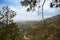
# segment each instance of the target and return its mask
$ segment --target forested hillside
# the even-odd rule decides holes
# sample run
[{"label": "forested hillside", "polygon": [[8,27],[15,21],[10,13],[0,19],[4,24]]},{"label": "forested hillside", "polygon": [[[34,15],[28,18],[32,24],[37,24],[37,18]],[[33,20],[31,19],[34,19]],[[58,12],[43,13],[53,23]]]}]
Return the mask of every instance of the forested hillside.
[{"label": "forested hillside", "polygon": [[[27,35],[25,36],[31,38],[29,39],[32,40],[60,40],[60,20],[59,22],[60,18],[59,20],[59,15],[55,16],[52,17],[47,19],[49,22],[50,23],[45,23],[43,24],[41,23],[35,26],[38,28],[33,28],[29,30],[27,30],[25,35]],[[50,21],[51,18],[52,21]],[[56,19],[57,19],[57,20],[56,21]],[[30,36],[31,37],[29,37],[29,36]]]},{"label": "forested hillside", "polygon": [[[7,34],[8,34],[8,37],[11,37],[9,35],[11,35],[11,34],[9,34],[10,31],[10,29],[16,28],[17,29],[17,27],[18,27],[18,30],[21,30],[19,31],[20,34],[19,34],[20,36],[19,36],[19,39],[24,40],[24,34],[27,38],[29,38],[30,40],[60,40],[60,19],[59,16],[60,16],[60,14],[54,16],[46,19],[46,18],[44,24],[42,24],[42,21],[26,21],[26,22],[17,22],[17,25],[13,23],[7,26],[10,26],[10,28],[8,27],[7,30],[5,30],[6,28],[4,25],[6,25],[4,23],[0,22],[0,27],[2,27],[0,28],[1,31],[0,32],[3,33],[4,32],[4,34],[7,32],[4,32],[3,30],[7,31],[8,30],[8,33]],[[14,34],[14,31],[13,30],[11,30],[11,33],[13,31]],[[18,35],[15,34],[17,37]],[[15,25],[15,27],[14,26]],[[18,26],[16,27],[16,26]],[[3,28],[1,29],[1,28]],[[3,31],[3,32],[2,32]],[[2,36],[2,35],[1,35]],[[4,35],[3,35],[4,36]],[[4,37],[3,38],[4,38]]]}]

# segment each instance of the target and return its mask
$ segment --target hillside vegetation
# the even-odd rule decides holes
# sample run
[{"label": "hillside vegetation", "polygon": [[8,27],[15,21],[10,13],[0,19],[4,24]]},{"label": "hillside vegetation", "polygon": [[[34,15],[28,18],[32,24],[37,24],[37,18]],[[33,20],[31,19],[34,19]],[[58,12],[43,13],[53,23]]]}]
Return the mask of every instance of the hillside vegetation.
[{"label": "hillside vegetation", "polygon": [[[27,30],[25,35],[27,36],[25,37],[31,36],[29,37],[30,39],[31,40],[60,40],[60,22],[59,18],[58,20],[59,16],[53,16],[53,17],[46,19],[47,20],[48,20],[48,22],[46,21],[45,22],[44,24],[40,23],[36,25],[36,28],[33,28],[29,30]],[[51,22],[49,19],[53,20]],[[56,21],[56,19],[57,19],[57,20]]]},{"label": "hillside vegetation", "polygon": [[[45,19],[44,25],[42,21],[30,21],[19,23],[15,24],[17,23],[13,23],[6,26],[4,26],[4,23],[0,22],[1,23],[0,26],[0,40],[26,40],[24,37],[24,36],[30,40],[60,40],[60,20],[58,15],[54,16],[50,18]],[[2,26],[2,24],[3,24],[3,25]],[[17,26],[17,24],[18,24],[18,25]]]}]

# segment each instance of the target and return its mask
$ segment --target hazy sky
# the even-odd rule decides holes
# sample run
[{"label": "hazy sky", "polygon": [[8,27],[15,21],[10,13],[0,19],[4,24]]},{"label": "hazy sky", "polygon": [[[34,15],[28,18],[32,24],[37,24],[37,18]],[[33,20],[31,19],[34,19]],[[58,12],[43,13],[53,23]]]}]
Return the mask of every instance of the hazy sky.
[{"label": "hazy sky", "polygon": [[[3,6],[7,6],[7,5],[13,10],[17,12],[17,14],[14,18],[14,21],[22,21],[35,20],[41,20],[41,9],[40,11],[40,15],[38,15],[38,11],[36,7],[36,9],[33,13],[32,11],[30,12],[26,12],[26,7],[22,7],[20,3],[21,0],[0,0],[0,8],[2,8]],[[44,14],[45,18],[47,18],[55,15],[60,14],[60,8],[50,8],[50,6],[51,0],[46,0],[44,7]],[[41,3],[42,5],[43,0]],[[1,10],[2,9],[0,9],[0,10]]]}]

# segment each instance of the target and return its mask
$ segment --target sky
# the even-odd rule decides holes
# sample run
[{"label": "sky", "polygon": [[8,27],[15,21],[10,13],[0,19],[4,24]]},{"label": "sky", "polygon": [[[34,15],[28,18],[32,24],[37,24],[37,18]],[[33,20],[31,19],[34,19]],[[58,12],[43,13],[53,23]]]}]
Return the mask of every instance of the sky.
[{"label": "sky", "polygon": [[[14,18],[13,17],[14,21],[38,21],[42,19],[42,15],[41,17],[42,13],[41,9],[40,7],[40,12],[38,16],[38,11],[37,7],[35,11],[27,12],[26,10],[27,8],[22,6],[20,3],[20,1],[23,1],[21,0],[0,0],[0,11],[2,7],[5,6],[9,6],[9,8],[10,8],[15,11],[16,11],[16,15],[17,14]],[[60,8],[50,8],[50,4],[52,0],[46,0],[45,4],[44,5],[44,12],[43,10],[44,14],[44,18],[48,18],[58,14],[60,14]],[[42,4],[44,0],[41,0],[41,3],[39,4]]]}]

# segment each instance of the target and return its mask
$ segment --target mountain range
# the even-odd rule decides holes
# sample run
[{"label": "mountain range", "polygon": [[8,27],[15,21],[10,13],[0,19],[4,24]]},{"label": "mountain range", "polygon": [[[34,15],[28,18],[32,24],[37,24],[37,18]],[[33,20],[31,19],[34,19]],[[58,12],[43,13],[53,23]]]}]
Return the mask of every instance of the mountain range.
[{"label": "mountain range", "polygon": [[[25,21],[21,22],[15,22],[17,23],[19,28],[27,28],[25,29],[32,27],[33,26],[34,27],[39,24],[41,24],[41,21]],[[46,19],[44,19],[46,23],[50,23],[56,21],[60,21],[60,14],[59,14],[57,15],[56,15]],[[5,24],[1,22],[0,21],[0,26],[3,26]]]},{"label": "mountain range", "polygon": [[[37,25],[41,24],[42,21],[26,21],[24,22],[15,22],[17,23],[19,28],[21,28],[25,29],[26,28],[27,29],[32,27],[36,27]],[[43,20],[47,23],[48,23],[48,24],[56,21],[60,21],[60,14],[56,15],[46,19]]]}]

